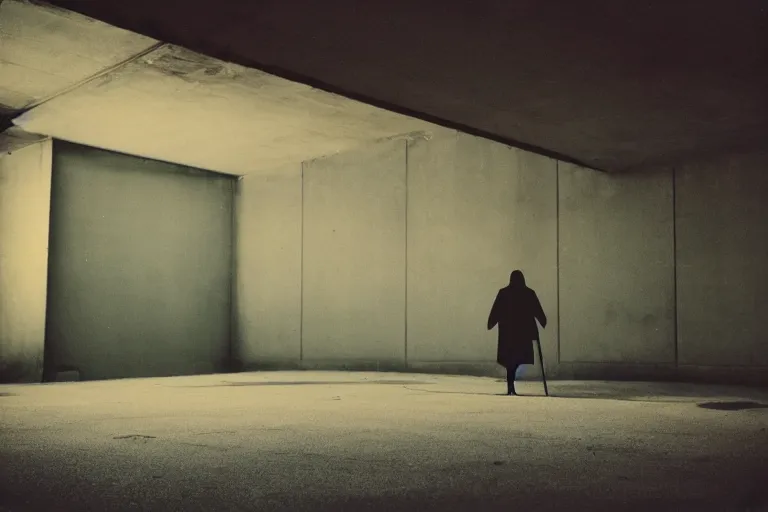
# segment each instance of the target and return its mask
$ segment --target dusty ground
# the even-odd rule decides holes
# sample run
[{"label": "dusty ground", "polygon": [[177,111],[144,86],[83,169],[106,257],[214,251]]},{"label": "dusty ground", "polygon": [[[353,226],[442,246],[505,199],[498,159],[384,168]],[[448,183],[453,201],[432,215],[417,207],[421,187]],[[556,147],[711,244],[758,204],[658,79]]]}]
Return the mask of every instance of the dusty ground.
[{"label": "dusty ground", "polygon": [[552,382],[548,399],[538,382],[518,384],[525,397],[501,396],[506,384],[487,378],[383,373],[271,372],[95,382],[0,386],[0,511],[141,510],[145,511],[282,510],[378,510],[382,511],[483,510],[646,510],[725,511],[768,510],[768,391],[694,385],[589,382]]}]

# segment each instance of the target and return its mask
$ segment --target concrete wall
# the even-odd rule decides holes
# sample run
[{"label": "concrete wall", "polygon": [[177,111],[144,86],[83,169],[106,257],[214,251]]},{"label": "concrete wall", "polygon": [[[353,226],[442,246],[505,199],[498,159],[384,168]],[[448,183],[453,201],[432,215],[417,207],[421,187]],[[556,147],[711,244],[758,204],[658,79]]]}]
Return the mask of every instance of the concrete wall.
[{"label": "concrete wall", "polygon": [[51,179],[51,140],[46,140],[0,156],[0,382],[37,382],[42,378],[44,345]]},{"label": "concrete wall", "polygon": [[554,368],[557,356],[556,161],[443,129],[427,139],[389,141],[303,164],[303,181],[293,169],[275,170],[275,177],[247,176],[241,180],[237,197],[237,322],[243,368],[326,368],[397,369],[410,368],[425,371],[453,371],[484,374],[501,372],[495,363],[495,331],[487,332],[485,322],[497,290],[506,285],[510,270],[523,268],[551,320],[541,339],[547,364]]},{"label": "concrete wall", "polygon": [[472,136],[448,132],[438,134],[431,140],[416,140],[410,143],[408,157],[408,364],[414,369],[499,373],[496,361],[496,330],[486,331],[486,320],[498,289],[507,285],[511,270],[520,269],[525,273],[528,285],[535,289],[551,322],[541,335],[546,364],[555,364],[557,355],[556,161]]},{"label": "concrete wall", "polygon": [[56,141],[54,145],[46,345],[46,376],[51,379],[57,370],[72,368],[80,372],[81,379],[153,376],[210,372],[227,369],[230,344],[233,179],[183,167]]},{"label": "concrete wall", "polygon": [[[56,141],[51,185],[51,143],[46,141],[0,157],[0,366],[3,381],[37,381],[41,378],[43,349],[49,379],[60,369],[76,368],[84,379],[197,373],[227,369],[230,349],[240,368],[324,368],[397,369],[502,375],[495,361],[496,331],[486,332],[485,321],[496,290],[505,285],[510,269],[521,268],[540,297],[551,322],[541,335],[548,375],[563,378],[684,378],[765,383],[768,372],[768,274],[764,262],[768,260],[768,154],[740,155],[642,174],[612,175],[597,173],[447,129],[426,136],[386,142],[241,180]],[[233,252],[233,188],[236,182],[236,245]],[[238,287],[230,288],[233,255]],[[538,377],[538,367],[525,369],[526,377]]]},{"label": "concrete wall", "polygon": [[301,343],[301,272],[302,196],[301,163],[291,167],[276,169],[274,174],[245,177],[237,182],[236,203],[236,283],[234,356],[240,368],[249,368],[254,364],[283,366],[293,364],[300,359]]},{"label": "concrete wall", "polygon": [[[313,368],[386,369],[504,375],[495,361],[496,331],[486,332],[485,321],[496,291],[506,284],[511,269],[522,268],[530,286],[537,291],[550,321],[541,333],[547,373],[553,378],[660,379],[698,379],[731,382],[768,382],[766,304],[768,246],[766,156],[752,155],[639,174],[613,175],[591,171],[454,131],[439,130],[427,136],[383,143],[304,164],[303,181],[295,169],[281,180],[247,176],[242,182],[240,234],[248,248],[239,249],[240,287],[246,295],[238,313],[249,368]],[[524,369],[524,377],[538,378],[538,364]]]},{"label": "concrete wall", "polygon": [[302,272],[303,280],[302,309],[302,357],[304,361],[322,364],[332,361],[364,362],[381,367],[397,367],[405,362],[405,319],[406,143],[401,141],[391,141],[354,151],[304,163],[303,242]]},{"label": "concrete wall", "polygon": [[768,373],[768,153],[737,155],[712,161],[692,163],[677,169],[675,186],[676,208],[678,337],[679,363],[683,366],[700,366],[713,375],[729,372],[744,373],[748,367],[763,367],[761,374],[764,378]]},{"label": "concrete wall", "polygon": [[651,363],[675,363],[675,287],[672,170],[639,174],[614,174],[600,173],[561,163],[559,173],[559,238],[561,362],[646,364]]}]

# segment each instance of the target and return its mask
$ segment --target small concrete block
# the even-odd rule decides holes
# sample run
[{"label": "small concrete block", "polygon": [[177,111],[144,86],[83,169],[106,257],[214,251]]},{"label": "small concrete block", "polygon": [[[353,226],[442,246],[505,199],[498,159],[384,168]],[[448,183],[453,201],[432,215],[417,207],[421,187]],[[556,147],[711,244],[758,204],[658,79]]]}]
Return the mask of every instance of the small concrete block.
[{"label": "small concrete block", "polygon": [[55,382],[77,382],[81,380],[79,371],[75,370],[69,370],[67,371],[62,371],[57,373],[55,378]]}]

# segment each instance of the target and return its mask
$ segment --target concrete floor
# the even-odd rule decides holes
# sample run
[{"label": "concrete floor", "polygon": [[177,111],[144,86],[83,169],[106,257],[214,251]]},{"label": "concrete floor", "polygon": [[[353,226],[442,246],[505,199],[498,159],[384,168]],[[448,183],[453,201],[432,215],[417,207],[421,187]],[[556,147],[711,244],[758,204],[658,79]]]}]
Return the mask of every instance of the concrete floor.
[{"label": "concrete floor", "polygon": [[768,390],[691,385],[589,382],[551,382],[549,398],[543,397],[540,382],[523,382],[517,387],[528,396],[501,396],[506,384],[490,378],[381,373],[305,372],[271,372],[74,383],[0,386],[0,511],[141,510],[145,511],[282,510],[378,510],[382,511],[483,510],[655,510],[768,510]]}]

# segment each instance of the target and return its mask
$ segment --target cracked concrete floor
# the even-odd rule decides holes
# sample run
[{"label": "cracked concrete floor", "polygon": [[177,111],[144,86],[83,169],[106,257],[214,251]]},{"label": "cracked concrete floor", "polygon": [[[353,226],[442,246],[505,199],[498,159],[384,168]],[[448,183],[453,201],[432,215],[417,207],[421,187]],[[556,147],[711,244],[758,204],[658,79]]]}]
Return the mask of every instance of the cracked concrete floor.
[{"label": "cracked concrete floor", "polygon": [[529,396],[503,397],[504,383],[492,378],[381,373],[307,372],[251,373],[91,382],[0,386],[0,511],[142,510],[147,511],[312,510],[316,511],[549,510],[768,510],[768,390],[677,384],[586,382],[552,382],[548,399],[537,382],[520,382],[517,389]]}]

